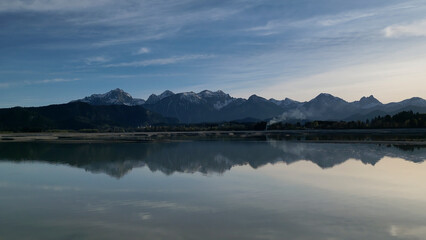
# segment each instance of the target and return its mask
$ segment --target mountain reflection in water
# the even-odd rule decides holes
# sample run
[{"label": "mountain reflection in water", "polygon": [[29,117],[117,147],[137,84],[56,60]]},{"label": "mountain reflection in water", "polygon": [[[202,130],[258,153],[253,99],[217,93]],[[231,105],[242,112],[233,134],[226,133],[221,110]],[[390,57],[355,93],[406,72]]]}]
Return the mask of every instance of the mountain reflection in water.
[{"label": "mountain reflection in water", "polygon": [[198,141],[94,144],[82,143],[0,143],[0,238],[9,240],[34,239],[53,240],[60,239],[105,240],[126,239],[132,240],[147,239],[204,239],[208,240],[225,239],[293,239],[297,240],[328,239],[421,240],[426,234],[426,177],[425,148],[408,146],[397,146],[373,144],[321,143],[309,143],[298,141]]},{"label": "mountain reflection in water", "polygon": [[372,144],[310,143],[292,141],[195,141],[194,142],[148,143],[74,143],[70,144],[64,143],[42,143],[38,142],[16,143],[0,143],[0,161],[12,161],[17,162],[34,161],[68,165],[84,169],[93,173],[105,173],[113,177],[121,178],[134,168],[147,166],[151,171],[160,171],[168,175],[178,172],[189,173],[199,172],[204,174],[217,173],[223,173],[229,170],[234,166],[249,165],[255,169],[267,164],[282,162],[289,164],[302,160],[308,160],[323,168],[331,168],[350,159],[356,159],[368,164],[374,165],[386,156],[400,158],[417,163],[426,160],[426,148],[422,146],[405,146]]}]

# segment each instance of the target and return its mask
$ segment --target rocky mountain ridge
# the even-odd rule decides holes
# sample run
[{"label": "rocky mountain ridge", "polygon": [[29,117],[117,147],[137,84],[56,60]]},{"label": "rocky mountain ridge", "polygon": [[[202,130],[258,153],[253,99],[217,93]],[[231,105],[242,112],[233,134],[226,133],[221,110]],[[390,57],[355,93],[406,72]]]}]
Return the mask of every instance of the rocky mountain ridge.
[{"label": "rocky mountain ridge", "polygon": [[214,122],[235,121],[243,119],[252,119],[252,121],[262,121],[274,119],[274,121],[342,120],[365,120],[379,115],[394,114],[401,111],[411,110],[415,112],[426,113],[426,100],[418,97],[415,97],[398,102],[394,102],[386,104],[382,103],[372,95],[360,98],[358,101],[349,102],[343,99],[327,93],[321,93],[316,97],[309,101],[301,102],[286,98],[282,100],[268,99],[255,95],[250,96],[248,99],[240,98],[236,98],[220,90],[216,91],[205,90],[198,93],[192,92],[173,93],[172,91],[167,90],[158,95],[153,94],[146,100],[135,98],[121,89],[116,89],[107,93],[101,94],[95,94],[76,101],[86,102],[92,105],[124,105],[133,106],[140,105],[147,109],[160,114],[166,117],[178,119],[182,123],[197,123]]}]

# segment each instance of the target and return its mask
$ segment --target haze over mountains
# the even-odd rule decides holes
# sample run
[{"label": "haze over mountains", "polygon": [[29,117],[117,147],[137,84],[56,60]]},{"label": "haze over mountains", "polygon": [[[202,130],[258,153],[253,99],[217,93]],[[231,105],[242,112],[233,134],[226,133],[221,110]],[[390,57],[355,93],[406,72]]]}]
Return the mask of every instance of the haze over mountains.
[{"label": "haze over mountains", "polygon": [[348,102],[340,98],[330,94],[322,93],[310,101],[301,102],[286,98],[282,100],[268,99],[255,95],[250,96],[248,99],[239,98],[235,98],[222,91],[213,91],[205,90],[198,93],[192,92],[174,93],[168,90],[159,95],[152,94],[146,101],[142,99],[134,98],[129,94],[120,89],[116,89],[104,94],[95,94],[76,101],[84,102],[93,105],[116,105],[141,106],[153,112],[158,113],[165,117],[178,119],[180,123],[199,123],[233,121],[250,122],[269,120],[274,121],[298,121],[321,120],[364,120],[388,114],[394,114],[403,111],[411,110],[415,112],[426,113],[426,100],[418,97],[415,97],[398,102],[383,104],[373,96],[363,97],[358,101]]}]

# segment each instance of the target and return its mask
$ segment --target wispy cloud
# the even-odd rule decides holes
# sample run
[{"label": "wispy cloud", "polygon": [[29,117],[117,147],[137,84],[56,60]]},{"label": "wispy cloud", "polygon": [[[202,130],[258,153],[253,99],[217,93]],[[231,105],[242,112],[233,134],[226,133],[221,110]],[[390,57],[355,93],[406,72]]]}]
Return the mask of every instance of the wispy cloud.
[{"label": "wispy cloud", "polygon": [[150,49],[145,47],[143,47],[139,49],[133,54],[138,55],[145,54],[150,52]]},{"label": "wispy cloud", "polygon": [[183,29],[190,26],[221,21],[239,13],[245,9],[245,5],[249,6],[252,4],[239,4],[231,3],[222,7],[210,8],[193,8],[189,9],[184,5],[190,5],[197,1],[189,0],[175,1],[163,0],[153,1],[142,1],[136,2],[123,1],[122,3],[108,6],[108,11],[100,11],[95,14],[88,12],[67,18],[67,23],[82,28],[88,28],[100,26],[111,28],[115,28],[116,30],[105,36],[99,41],[93,43],[93,47],[102,47],[127,44],[145,41],[149,41],[162,39],[176,35]]},{"label": "wispy cloud", "polygon": [[407,226],[391,225],[389,229],[389,231],[390,235],[399,238],[405,238],[422,239],[426,234],[426,226]]},{"label": "wispy cloud", "polygon": [[186,61],[193,60],[204,59],[208,59],[214,57],[213,55],[186,55],[184,56],[180,56],[165,58],[152,59],[148,60],[138,61],[119,63],[105,65],[105,67],[143,67],[157,65],[164,65],[173,64]]},{"label": "wispy cloud", "polygon": [[69,11],[82,9],[86,9],[92,7],[99,7],[108,3],[112,0],[93,0],[89,1],[83,0],[75,0],[71,1],[65,0],[54,0],[56,1],[48,0],[37,0],[33,1],[19,0],[4,0],[0,2],[0,12],[4,12],[11,11],[9,12],[22,11],[38,11],[36,12],[45,11],[52,11],[57,10]]},{"label": "wispy cloud", "polygon": [[192,4],[197,1],[190,0],[177,2],[175,1],[159,0],[154,3],[150,1],[141,1],[137,3],[133,3],[134,7],[124,6],[130,2],[120,4],[111,5],[108,13],[105,11],[100,13],[100,15],[86,15],[71,19],[69,19],[69,22],[79,25],[89,26],[87,25],[127,26],[125,27],[137,26],[144,29],[155,29],[159,30],[173,26],[180,26],[202,22],[217,21],[223,20],[240,12],[244,9],[244,5],[240,5],[230,4],[224,7],[194,9],[188,10],[185,6],[185,4]]},{"label": "wispy cloud", "polygon": [[8,88],[10,85],[10,83],[0,83],[0,88]]},{"label": "wispy cloud", "polygon": [[103,56],[96,56],[94,57],[90,57],[85,59],[85,63],[88,65],[104,63],[111,61],[109,60],[111,59]]},{"label": "wispy cloud", "polygon": [[32,81],[25,81],[23,82],[27,85],[40,84],[54,83],[67,82],[77,81],[80,79],[76,78],[72,79],[54,78],[56,79],[48,79]]},{"label": "wispy cloud", "polygon": [[[238,1],[232,1],[225,5],[219,4],[216,7],[206,8],[196,0],[184,0],[178,1],[168,0],[146,1],[139,1],[125,0],[121,1],[107,0],[90,0],[92,1],[78,0],[69,1],[65,0],[36,0],[32,1],[22,0],[5,0],[0,2],[0,13],[5,12],[17,13],[20,12],[36,12],[35,19],[42,15],[54,18],[58,21],[47,23],[43,22],[42,26],[64,25],[65,27],[55,30],[55,34],[62,38],[71,28],[75,31],[82,32],[88,30],[83,36],[89,36],[85,39],[90,39],[95,31],[97,36],[93,38],[92,44],[77,45],[79,43],[71,44],[56,43],[50,48],[68,48],[72,47],[79,48],[83,48],[87,46],[102,47],[133,43],[142,41],[163,39],[175,34],[185,27],[202,23],[206,23],[220,21],[239,13],[249,6],[253,5],[253,3],[242,2]],[[102,31],[97,27],[106,27],[109,31]]]},{"label": "wispy cloud", "polygon": [[140,36],[123,37],[119,37],[110,39],[106,39],[99,41],[96,42],[91,45],[94,47],[100,48],[104,47],[120,45],[133,43],[152,40],[159,40],[165,38],[174,34],[178,32],[181,28],[177,27],[176,28],[164,30],[164,29],[160,32],[155,31],[149,32],[148,31],[144,34]]},{"label": "wispy cloud", "polygon": [[273,20],[268,21],[265,25],[262,25],[246,29],[246,31],[256,32],[257,35],[264,36],[272,35],[282,33],[290,29],[295,28],[329,27],[346,24],[357,21],[365,20],[370,18],[393,13],[405,9],[415,8],[415,5],[408,3],[400,4],[391,5],[386,7],[378,8],[374,8],[359,10],[346,11],[330,15],[322,15],[300,20],[294,20],[292,21],[279,19]]},{"label": "wispy cloud", "polygon": [[333,15],[328,15],[315,17],[302,20],[293,21],[281,20],[274,20],[268,21],[265,25],[253,27],[246,30],[251,31],[259,32],[263,35],[269,35],[279,33],[283,30],[290,28],[300,28],[317,26],[326,27],[333,26],[373,16],[377,14],[377,12],[371,10],[369,11],[359,11],[345,12]]},{"label": "wispy cloud", "polygon": [[[333,89],[341,95],[352,96],[352,85],[342,85],[360,79],[389,79],[389,75],[365,76],[360,73],[375,70],[380,62],[391,60],[399,63],[408,48],[416,48],[407,58],[415,59],[422,55],[421,47],[425,45],[423,37],[407,38],[411,36],[426,36],[424,23],[426,7],[424,0],[390,1],[372,1],[366,0],[337,2],[332,0],[287,3],[279,0],[256,1],[238,0],[223,1],[173,0],[140,1],[128,0],[117,1],[113,0],[0,0],[0,14],[4,22],[0,37],[4,42],[0,58],[2,75],[0,86],[3,92],[0,102],[21,101],[25,94],[7,89],[25,90],[38,89],[33,95],[46,91],[43,84],[59,89],[66,87],[71,92],[82,91],[78,84],[59,84],[73,78],[83,76],[93,83],[85,90],[94,92],[98,88],[116,87],[115,77],[126,86],[134,84],[135,91],[145,92],[167,88],[193,90],[204,88],[219,88],[237,93],[246,94],[262,91],[269,97],[293,94],[289,97],[307,98],[312,92],[299,90],[318,88]],[[402,72],[407,78],[418,79],[419,66]],[[371,68],[348,68],[364,62],[371,63]],[[135,82],[156,83],[140,90]],[[57,91],[50,95],[60,100],[66,97]],[[293,79],[305,79],[302,84],[291,83]],[[412,95],[418,95],[419,87],[413,88]],[[330,72],[326,76],[318,77],[321,72]],[[343,73],[332,69],[349,69]],[[27,41],[28,36],[37,41]],[[265,85],[273,87],[262,90]],[[10,69],[16,72],[3,72]],[[334,82],[327,79],[339,79]],[[194,64],[201,65],[195,69]]]},{"label": "wispy cloud", "polygon": [[410,37],[426,37],[426,19],[425,19],[418,21],[407,24],[397,25],[393,25],[386,27],[383,31],[385,37],[389,38]]},{"label": "wispy cloud", "polygon": [[55,78],[53,79],[34,80],[32,81],[28,80],[22,81],[16,81],[6,82],[0,83],[0,88],[7,88],[17,86],[24,86],[33,85],[46,84],[55,83],[68,82],[77,81],[81,79],[75,78],[71,79]]},{"label": "wispy cloud", "polygon": [[317,24],[321,25],[322,26],[332,26],[340,24],[342,24],[353,21],[370,17],[375,16],[377,13],[373,11],[369,11],[365,12],[350,12],[344,13],[329,17],[325,17],[322,19],[318,19]]}]

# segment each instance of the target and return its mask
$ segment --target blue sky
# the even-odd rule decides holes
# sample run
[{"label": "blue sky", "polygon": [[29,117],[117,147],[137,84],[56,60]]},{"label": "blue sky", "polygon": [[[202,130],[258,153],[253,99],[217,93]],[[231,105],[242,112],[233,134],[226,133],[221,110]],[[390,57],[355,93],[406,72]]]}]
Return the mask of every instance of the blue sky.
[{"label": "blue sky", "polygon": [[167,0],[146,1],[124,0],[119,1],[109,0],[1,0],[0,8],[0,107],[21,106],[34,106],[65,102],[95,93],[102,93],[115,88],[121,88],[136,97],[146,98],[152,93],[160,93],[167,89],[177,92],[187,91],[216,90],[220,89],[236,97],[247,97],[254,93],[267,98],[309,100],[324,91],[351,101],[372,94],[384,102],[399,101],[413,96],[426,97],[426,1],[362,0],[345,1],[337,0],[227,1]]}]

